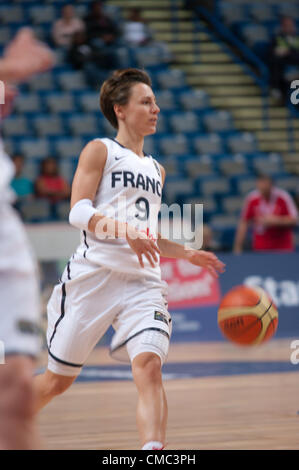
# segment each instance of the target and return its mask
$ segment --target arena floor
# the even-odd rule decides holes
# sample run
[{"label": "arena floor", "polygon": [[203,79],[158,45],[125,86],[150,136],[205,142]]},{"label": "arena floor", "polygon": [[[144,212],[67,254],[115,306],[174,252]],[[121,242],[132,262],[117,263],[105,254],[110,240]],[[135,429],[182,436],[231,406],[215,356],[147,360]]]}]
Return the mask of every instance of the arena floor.
[{"label": "arena floor", "polygon": [[[167,450],[192,449],[299,449],[298,431],[299,423],[299,405],[298,390],[299,366],[291,363],[291,339],[271,341],[264,345],[252,348],[240,348],[226,342],[178,343],[171,345],[168,361],[163,368],[169,411]],[[132,380],[129,366],[117,363],[109,357],[107,348],[99,347],[94,350],[76,382],[64,395],[58,397],[40,413],[39,421],[44,447],[48,449],[88,449],[107,450],[140,449],[135,421],[135,409],[137,394]],[[46,353],[39,363],[41,369],[46,365]]]}]

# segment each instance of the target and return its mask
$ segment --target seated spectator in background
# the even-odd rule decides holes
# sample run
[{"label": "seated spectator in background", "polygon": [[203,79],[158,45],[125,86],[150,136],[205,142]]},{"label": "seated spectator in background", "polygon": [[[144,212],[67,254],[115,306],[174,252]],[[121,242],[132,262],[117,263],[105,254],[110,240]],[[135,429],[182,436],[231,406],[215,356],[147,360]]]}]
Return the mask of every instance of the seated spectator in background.
[{"label": "seated spectator in background", "polygon": [[100,40],[102,44],[107,46],[115,43],[119,36],[119,31],[116,25],[113,20],[104,13],[103,5],[101,1],[95,1],[90,4],[90,11],[85,19],[85,25],[88,37],[88,41],[90,44],[94,40]]},{"label": "seated spectator in background", "polygon": [[41,162],[41,167],[40,174],[35,183],[35,189],[37,197],[44,198],[48,200],[53,203],[70,198],[70,187],[63,177],[59,175],[57,163],[55,159],[51,157],[48,157]]},{"label": "seated spectator in background", "polygon": [[245,201],[235,239],[234,253],[241,253],[249,225],[252,225],[253,233],[253,241],[252,246],[254,251],[265,251],[269,250],[282,251],[294,251],[294,229],[298,221],[298,213],[295,205],[290,195],[285,191],[274,186],[271,177],[264,175],[260,175],[257,180],[257,189],[249,193]]},{"label": "seated spectator in background", "polygon": [[11,180],[11,185],[13,189],[17,196],[17,203],[25,199],[32,197],[34,193],[34,187],[33,182],[23,175],[24,163],[25,160],[23,155],[19,154],[15,154],[12,158],[15,168],[15,175],[12,181]]},{"label": "seated spectator in background", "polygon": [[136,46],[142,46],[148,44],[151,39],[151,33],[149,28],[146,23],[146,21],[142,18],[140,8],[132,8],[129,13],[127,21],[124,24],[124,39],[129,45]]},{"label": "seated spectator in background", "polygon": [[72,5],[68,4],[63,7],[61,11],[61,17],[55,22],[53,26],[52,33],[53,40],[56,46],[68,48],[71,44],[73,35],[77,32],[85,30],[85,25],[83,21],[75,15],[74,9]]},{"label": "seated spectator in background", "polygon": [[288,81],[285,77],[285,73],[288,66],[299,66],[299,37],[296,30],[296,24],[292,17],[283,17],[281,20],[280,29],[277,35],[273,39],[270,48],[270,56],[269,60],[270,74],[270,84],[272,88],[272,95],[278,99],[287,98],[289,93],[289,85]]},{"label": "seated spectator in background", "polygon": [[72,45],[71,45],[68,56],[69,60],[76,69],[79,69],[84,71],[91,86],[95,87],[101,85],[115,65],[113,58],[113,55],[107,54],[104,51],[89,44],[87,38],[85,31],[81,31],[74,34]]}]

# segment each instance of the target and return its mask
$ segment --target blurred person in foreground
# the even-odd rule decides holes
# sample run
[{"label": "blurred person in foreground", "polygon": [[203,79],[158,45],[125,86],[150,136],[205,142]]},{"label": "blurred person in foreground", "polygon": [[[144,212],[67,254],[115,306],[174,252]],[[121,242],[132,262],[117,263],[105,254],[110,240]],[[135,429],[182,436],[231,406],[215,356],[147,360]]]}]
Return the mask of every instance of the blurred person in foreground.
[{"label": "blurred person in foreground", "polygon": [[[34,418],[35,397],[32,384],[36,358],[40,354],[41,341],[38,333],[39,313],[39,298],[38,279],[36,273],[36,265],[30,250],[22,223],[11,205],[14,199],[13,191],[10,187],[10,182],[14,174],[14,167],[12,162],[5,152],[0,138],[0,212],[1,216],[0,231],[0,338],[4,345],[6,362],[3,363],[3,357],[0,358],[0,450],[29,449],[35,449],[41,446],[39,437]],[[1,119],[11,112],[11,103],[16,93],[16,85],[26,80],[34,74],[48,70],[54,63],[53,54],[45,45],[37,41],[30,29],[24,28],[18,32],[16,36],[6,49],[0,61],[0,80],[4,82],[5,102],[1,107]]]},{"label": "blurred person in foreground", "polygon": [[240,223],[237,229],[234,246],[234,253],[241,253],[248,229],[251,224],[253,231],[252,249],[255,251],[279,251],[290,252],[295,250],[294,241],[294,229],[298,221],[298,213],[295,205],[290,195],[285,191],[274,186],[271,176],[266,175],[259,175],[257,179],[257,189],[250,192],[246,199],[242,210]]}]

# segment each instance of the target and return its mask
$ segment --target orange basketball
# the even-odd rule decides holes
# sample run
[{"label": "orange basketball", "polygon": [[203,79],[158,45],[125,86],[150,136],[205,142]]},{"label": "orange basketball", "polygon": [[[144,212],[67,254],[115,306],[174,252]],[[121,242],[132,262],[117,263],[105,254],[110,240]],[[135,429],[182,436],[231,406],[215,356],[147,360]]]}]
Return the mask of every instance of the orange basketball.
[{"label": "orange basketball", "polygon": [[249,346],[262,343],[270,339],[276,331],[278,323],[278,312],[275,305],[267,293],[261,287],[249,287],[244,285],[240,285],[233,288],[223,297],[218,310],[218,324],[221,331],[226,338],[236,344]]}]

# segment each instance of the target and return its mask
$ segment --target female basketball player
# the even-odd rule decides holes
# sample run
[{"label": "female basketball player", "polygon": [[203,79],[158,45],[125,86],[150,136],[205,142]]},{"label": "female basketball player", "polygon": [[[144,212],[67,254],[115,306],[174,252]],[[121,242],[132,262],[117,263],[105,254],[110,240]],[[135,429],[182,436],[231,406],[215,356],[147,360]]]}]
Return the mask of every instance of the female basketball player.
[{"label": "female basketball player", "polygon": [[92,140],[82,151],[72,187],[70,223],[82,230],[82,242],[68,263],[62,276],[60,285],[56,285],[48,305],[48,370],[36,378],[36,388],[39,399],[38,409],[42,407],[72,384],[90,353],[112,323],[115,330],[111,345],[111,355],[117,359],[130,361],[134,380],[138,390],[137,423],[143,449],[162,449],[165,444],[167,413],[167,404],[162,382],[161,367],[167,356],[171,331],[171,321],[165,296],[165,284],[161,279],[159,255],[186,259],[197,266],[205,266],[215,275],[225,267],[214,254],[195,250],[186,250],[183,246],[165,239],[156,233],[157,216],[161,201],[161,192],[166,172],[154,159],[143,152],[144,136],[155,133],[159,110],[152,90],[149,76],[143,71],[136,69],[126,69],[115,72],[101,87],[100,103],[103,114],[118,131],[115,139],[106,138]]}]

